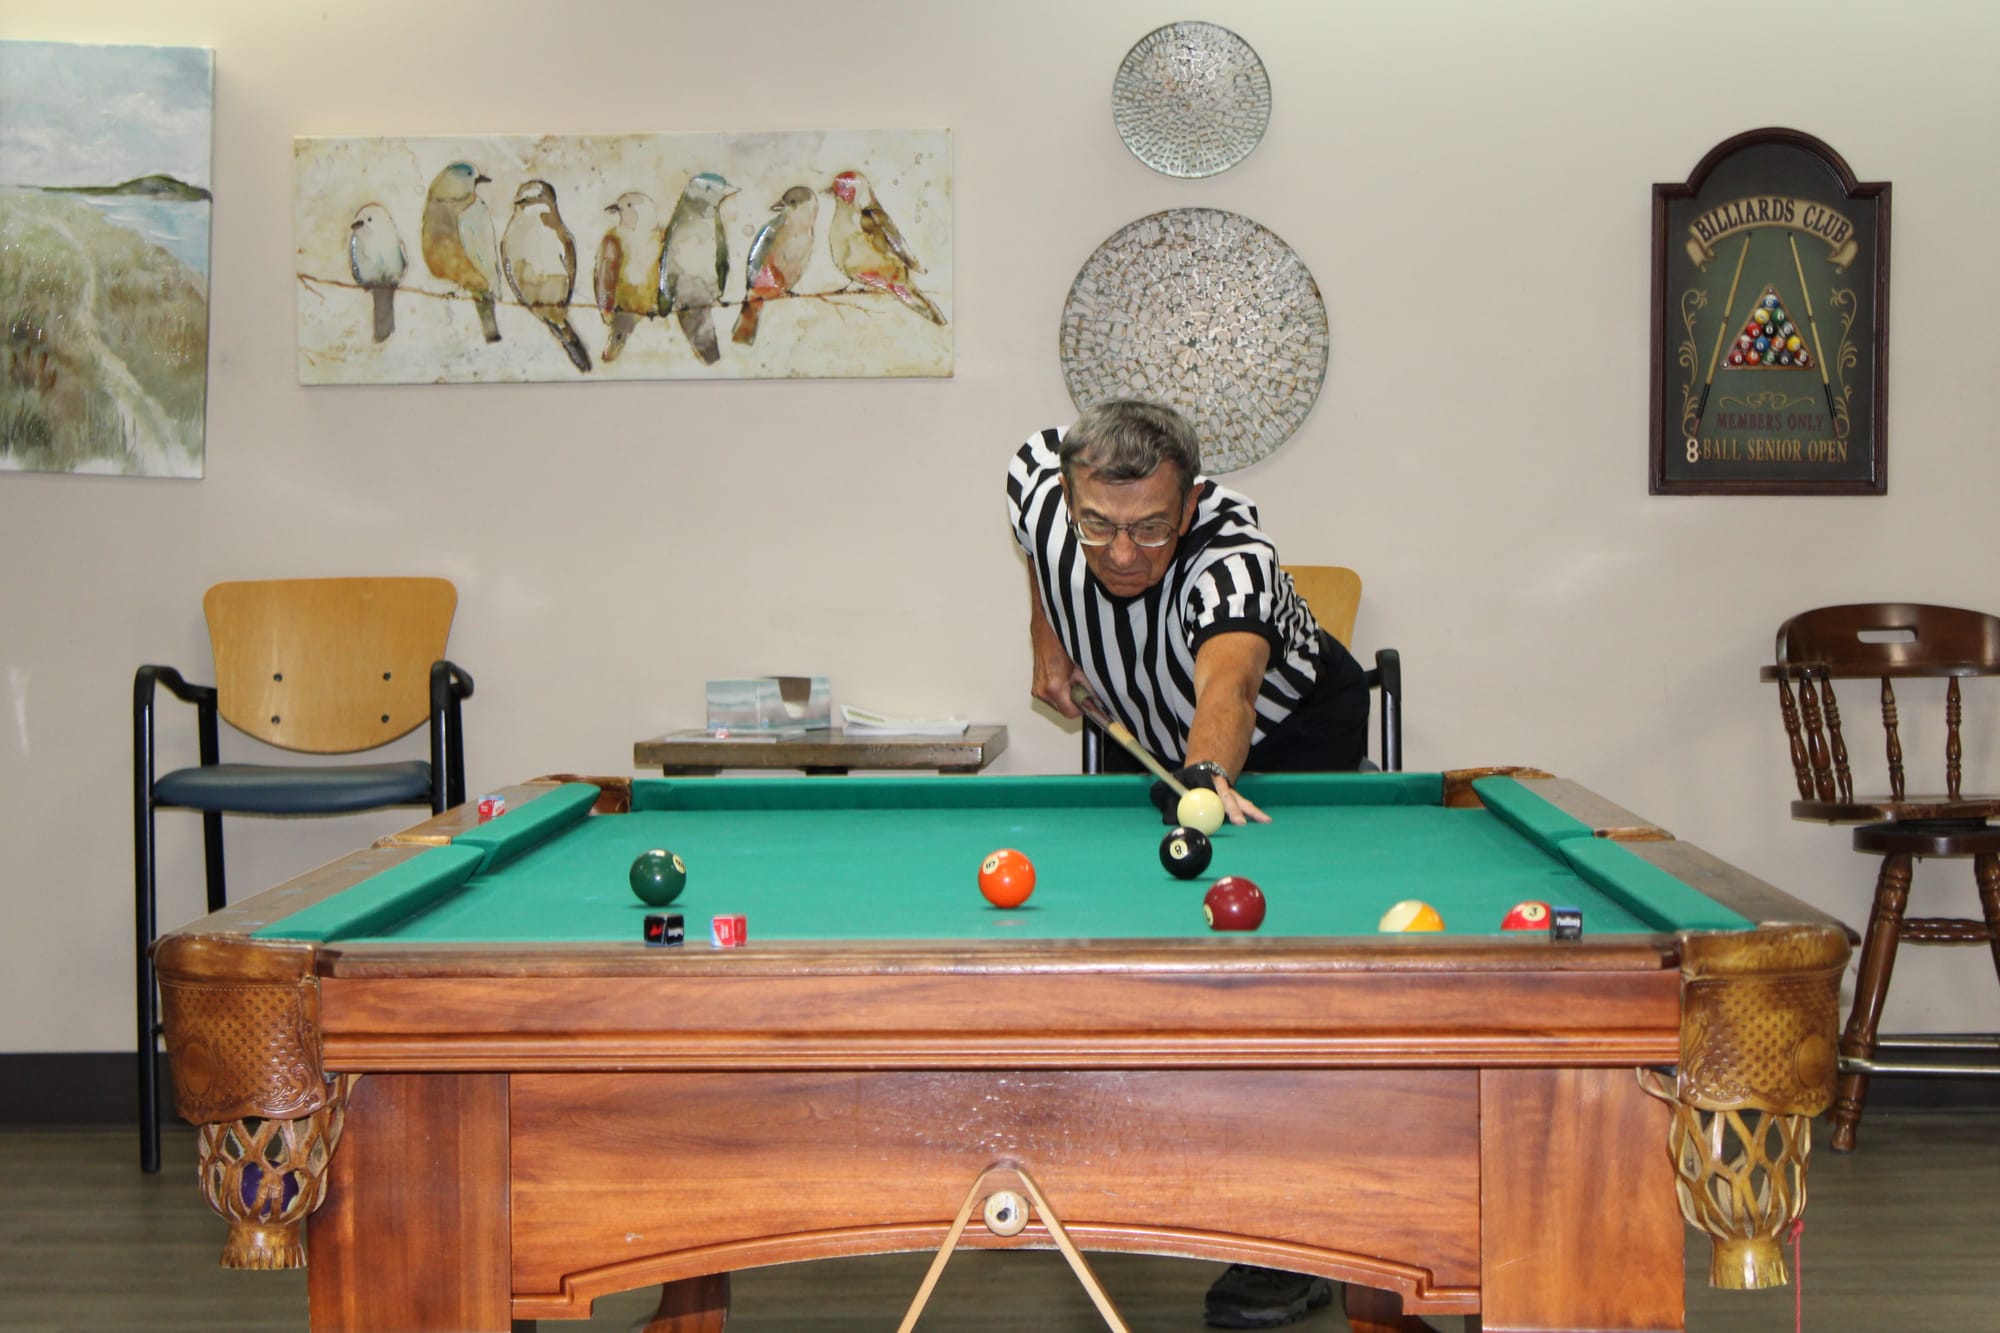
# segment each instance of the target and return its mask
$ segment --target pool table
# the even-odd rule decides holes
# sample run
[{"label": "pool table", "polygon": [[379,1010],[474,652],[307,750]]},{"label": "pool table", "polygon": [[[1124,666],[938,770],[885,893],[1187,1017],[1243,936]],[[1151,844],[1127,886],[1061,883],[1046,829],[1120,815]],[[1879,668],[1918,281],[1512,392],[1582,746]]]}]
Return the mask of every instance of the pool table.
[{"label": "pool table", "polygon": [[[1144,1252],[1263,1264],[1343,1279],[1357,1330],[1406,1329],[1418,1315],[1479,1315],[1484,1330],[1683,1328],[1682,1213],[1717,1237],[1711,1279],[1745,1287],[1785,1279],[1776,1236],[1803,1203],[1804,1121],[1830,1098],[1838,989],[1851,938],[1834,920],[1574,784],[1529,769],[1245,777],[1272,824],[1220,830],[1206,874],[1183,882],[1163,869],[1144,777],[545,780],[510,788],[498,819],[459,807],[163,937],[155,947],[177,1110],[200,1127],[202,1189],[230,1223],[224,1263],[262,1268],[309,1262],[314,1330],[501,1330],[587,1315],[597,1296],[660,1282],[659,1330],[722,1329],[729,1271],[808,1258],[937,1248],[986,1180],[1028,1181],[1045,1203],[1016,1234],[973,1217],[961,1244]],[[1270,910],[1254,934],[1210,931],[1202,891],[1223,873],[1256,879]],[[1001,846],[1025,851],[1039,875],[1027,904],[1000,911],[976,891],[978,863]],[[671,907],[647,907],[626,884],[632,858],[656,846],[681,854],[690,880]],[[1581,910],[1581,939],[1498,930],[1507,908],[1526,898]],[[1378,935],[1381,912],[1406,897],[1436,906],[1444,932]],[[644,944],[645,914],[682,913],[684,947]],[[745,915],[745,947],[711,948],[711,916]]]}]

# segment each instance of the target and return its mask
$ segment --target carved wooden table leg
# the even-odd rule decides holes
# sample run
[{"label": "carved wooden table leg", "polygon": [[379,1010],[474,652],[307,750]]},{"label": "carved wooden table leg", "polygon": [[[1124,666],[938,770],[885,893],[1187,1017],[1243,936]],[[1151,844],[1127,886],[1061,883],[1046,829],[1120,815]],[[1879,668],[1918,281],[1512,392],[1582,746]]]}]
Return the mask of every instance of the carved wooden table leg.
[{"label": "carved wooden table leg", "polygon": [[326,1189],[326,1165],[340,1138],[347,1095],[355,1076],[341,1075],[330,1088],[326,1106],[296,1120],[248,1119],[199,1125],[198,1175],[205,1200],[229,1225],[220,1266],[256,1270],[290,1269],[305,1266],[301,1224],[323,1201]]},{"label": "carved wooden table leg", "polygon": [[176,936],[161,941],[154,951],[163,1022],[179,1115],[200,1127],[199,1179],[206,1199],[230,1225],[221,1263],[226,1267],[266,1269],[304,1267],[301,1223],[325,1199],[325,1169],[339,1139],[351,1076],[328,1080],[322,1068],[314,946],[277,944],[250,950],[231,938]]},{"label": "carved wooden table leg", "polygon": [[650,1322],[644,1326],[643,1333],[721,1333],[726,1328],[730,1301],[730,1281],[728,1273],[718,1273],[663,1284],[659,1305]]},{"label": "carved wooden table leg", "polygon": [[1803,1210],[1811,1118],[1827,1108],[1833,1091],[1839,983],[1849,950],[1844,933],[1833,927],[1777,926],[1744,933],[1689,933],[1682,937],[1683,1014],[1680,1069],[1672,1087],[1655,1071],[1639,1070],[1641,1084],[1674,1107],[1670,1143],[1683,1215],[1713,1239],[1709,1281],[1716,1288],[1761,1289],[1789,1281],[1780,1237]]}]

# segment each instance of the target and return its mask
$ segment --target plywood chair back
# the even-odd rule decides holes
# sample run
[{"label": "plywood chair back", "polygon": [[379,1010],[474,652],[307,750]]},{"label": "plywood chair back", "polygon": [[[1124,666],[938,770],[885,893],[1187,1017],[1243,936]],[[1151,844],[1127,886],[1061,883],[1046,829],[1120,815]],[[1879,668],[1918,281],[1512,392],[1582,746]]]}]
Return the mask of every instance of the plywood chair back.
[{"label": "plywood chair back", "polygon": [[1357,572],[1347,567],[1328,566],[1288,565],[1283,568],[1291,577],[1296,591],[1305,601],[1319,625],[1345,646],[1350,646],[1363,583]]},{"label": "plywood chair back", "polygon": [[373,749],[406,735],[429,719],[431,665],[444,657],[456,603],[454,584],[442,578],[387,577],[271,580],[220,583],[209,589],[203,601],[216,667],[217,706],[222,718],[246,734],[276,747],[303,753],[344,754]]},{"label": "plywood chair back", "polygon": [[[1792,804],[1795,817],[1837,821],[1989,818],[2000,813],[2000,797],[1967,796],[1963,790],[1963,678],[2000,675],[2000,616],[1952,607],[1910,603],[1871,603],[1825,606],[1792,617],[1777,631],[1775,664],[1763,674],[1777,681],[1799,799]],[[1921,785],[1913,794],[1905,765],[1903,701],[1896,696],[1897,680],[1943,679],[1944,767],[1938,785]],[[1887,792],[1855,794],[1853,759],[1833,681],[1868,680],[1878,682],[1882,754]]]}]

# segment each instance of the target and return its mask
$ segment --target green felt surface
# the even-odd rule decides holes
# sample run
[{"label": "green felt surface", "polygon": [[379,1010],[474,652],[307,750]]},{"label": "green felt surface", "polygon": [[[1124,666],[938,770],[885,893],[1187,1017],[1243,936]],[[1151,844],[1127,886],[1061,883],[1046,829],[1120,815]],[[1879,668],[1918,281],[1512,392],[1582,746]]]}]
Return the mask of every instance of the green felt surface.
[{"label": "green felt surface", "polygon": [[[1489,809],[1445,809],[1437,774],[1339,774],[1246,778],[1244,790],[1275,817],[1273,824],[1220,830],[1209,870],[1190,882],[1172,878],[1157,859],[1164,827],[1146,800],[1146,778],[1023,777],[844,779],[638,780],[630,815],[588,816],[593,788],[573,787],[518,807],[458,840],[258,932],[267,936],[329,940],[388,938],[414,942],[637,942],[646,908],[627,885],[631,860],[653,847],[676,851],[690,867],[688,887],[673,905],[698,943],[715,913],[746,914],[751,941],[1149,938],[1208,935],[1200,903],[1207,886],[1224,873],[1252,877],[1270,900],[1263,935],[1370,935],[1392,902],[1420,897],[1439,909],[1451,934],[1493,934],[1508,907],[1529,898],[1583,909],[1586,935],[1747,926],[1745,920],[1563,814],[1509,778],[1479,784]],[[977,867],[989,852],[1007,846],[1026,852],[1039,871],[1034,897],[1016,910],[993,909],[976,891]]]}]

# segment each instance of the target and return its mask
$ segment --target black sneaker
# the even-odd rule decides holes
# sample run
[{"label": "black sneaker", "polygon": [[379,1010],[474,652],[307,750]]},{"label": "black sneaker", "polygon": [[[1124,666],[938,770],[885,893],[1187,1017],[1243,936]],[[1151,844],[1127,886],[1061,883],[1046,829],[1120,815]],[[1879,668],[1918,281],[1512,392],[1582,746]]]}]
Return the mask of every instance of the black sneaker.
[{"label": "black sneaker", "polygon": [[1275,1328],[1301,1319],[1311,1310],[1331,1303],[1334,1288],[1328,1279],[1235,1263],[1228,1267],[1205,1294],[1205,1319],[1208,1326],[1222,1328]]}]

